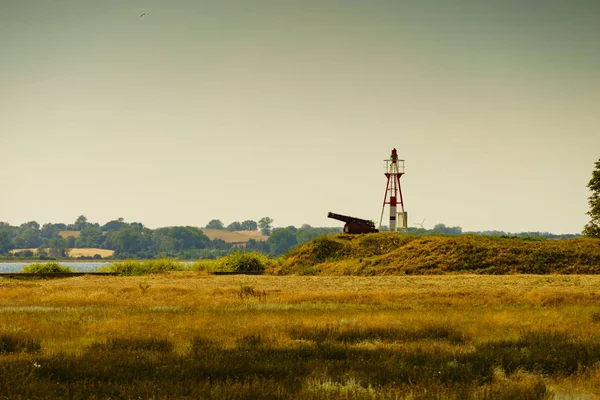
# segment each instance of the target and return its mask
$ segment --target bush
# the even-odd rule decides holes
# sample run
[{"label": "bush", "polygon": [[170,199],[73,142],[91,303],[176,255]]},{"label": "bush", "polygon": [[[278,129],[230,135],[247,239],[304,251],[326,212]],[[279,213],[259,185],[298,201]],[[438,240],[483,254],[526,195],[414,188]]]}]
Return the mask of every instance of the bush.
[{"label": "bush", "polygon": [[222,269],[225,271],[236,272],[264,272],[267,262],[267,258],[260,253],[252,251],[250,252],[239,252],[233,253],[228,256],[223,258],[221,262]]},{"label": "bush", "polygon": [[194,271],[202,271],[213,272],[221,270],[221,264],[218,260],[208,259],[202,259],[196,261],[192,264],[188,266],[188,269]]},{"label": "bush", "polygon": [[160,259],[156,260],[149,260],[145,261],[131,260],[125,260],[121,262],[113,263],[107,267],[102,269],[103,271],[119,273],[121,275],[129,276],[151,274],[155,274],[166,273],[172,271],[179,271],[184,269],[182,264],[176,260],[168,259]]},{"label": "bush", "polygon": [[44,264],[40,263],[34,263],[24,267],[21,272],[26,273],[65,273],[72,272],[71,268],[67,266],[62,266],[57,262],[48,262]]}]

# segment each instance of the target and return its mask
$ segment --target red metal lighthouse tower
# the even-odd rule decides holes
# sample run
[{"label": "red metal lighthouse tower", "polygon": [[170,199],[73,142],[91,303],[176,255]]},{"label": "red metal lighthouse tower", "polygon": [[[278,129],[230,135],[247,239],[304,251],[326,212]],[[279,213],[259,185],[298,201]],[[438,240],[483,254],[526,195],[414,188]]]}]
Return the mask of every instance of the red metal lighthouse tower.
[{"label": "red metal lighthouse tower", "polygon": [[[404,160],[399,160],[395,147],[392,151],[390,159],[385,160],[385,174],[387,181],[379,227],[381,229],[384,212],[386,204],[390,204],[389,221],[389,231],[398,231],[397,217],[400,219],[400,228],[405,232],[407,228],[407,212],[405,212],[400,181],[401,176],[404,174]],[[400,205],[400,212],[397,211],[397,205]]]}]

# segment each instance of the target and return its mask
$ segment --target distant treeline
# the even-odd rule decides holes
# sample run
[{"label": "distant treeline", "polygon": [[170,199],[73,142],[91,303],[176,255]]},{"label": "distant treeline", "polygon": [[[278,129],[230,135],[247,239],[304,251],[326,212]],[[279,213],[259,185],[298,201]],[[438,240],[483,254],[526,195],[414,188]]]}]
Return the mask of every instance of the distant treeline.
[{"label": "distant treeline", "polygon": [[459,226],[447,226],[443,223],[439,223],[429,230],[422,228],[408,228],[408,233],[413,234],[437,235],[441,234],[446,235],[459,235],[466,234],[473,235],[471,234],[486,236],[496,236],[511,237],[530,238],[553,239],[567,239],[583,237],[581,234],[555,234],[547,232],[522,232],[514,233],[496,230],[476,231],[469,231],[463,232],[463,229]]},{"label": "distant treeline", "polygon": [[[214,258],[228,254],[236,250],[232,244],[216,238],[211,240],[200,228],[188,226],[180,226],[151,229],[138,222],[126,222],[121,218],[109,222],[103,225],[89,222],[85,216],[80,216],[73,224],[57,223],[49,223],[42,226],[34,220],[15,227],[0,221],[0,256],[9,257],[12,249],[37,249],[37,252],[26,251],[18,253],[13,257],[48,259],[65,257],[67,248],[95,248],[115,250],[114,258],[144,258],[175,257],[185,259]],[[292,227],[271,229],[272,219],[266,217],[257,222],[253,221],[235,222],[226,227],[218,220],[211,220],[207,226],[213,229],[236,230],[256,230],[260,227],[263,234],[268,235],[268,240],[262,241],[251,239],[246,244],[246,249],[259,251],[273,256],[277,256],[300,244],[307,242],[320,235],[341,232],[341,228],[315,228],[305,224],[299,228]],[[65,231],[79,231],[79,236],[60,237],[59,233]]]},{"label": "distant treeline", "polygon": [[[237,250],[233,244],[216,238],[211,240],[200,228],[188,226],[179,226],[150,229],[138,222],[125,222],[122,217],[102,225],[90,222],[82,214],[73,224],[57,223],[47,223],[42,226],[33,220],[16,227],[4,222],[0,222],[0,255],[5,258],[11,257],[49,259],[65,257],[67,248],[95,248],[115,250],[114,258],[153,258],[174,257],[184,259],[217,258]],[[234,222],[226,226],[218,219],[211,220],[205,228],[235,231],[260,230],[269,239],[265,241],[250,239],[246,244],[246,249],[258,251],[273,256],[278,256],[321,235],[341,233],[341,227],[314,227],[305,224],[298,228],[292,226],[272,229],[273,220],[267,216],[258,221],[247,220],[242,222]],[[437,223],[432,229],[416,228],[409,228],[407,233],[421,235],[460,235],[464,233],[471,234],[548,239],[566,239],[582,236],[574,234],[558,235],[545,232],[532,232],[510,233],[499,231],[463,232],[461,227],[452,227]],[[63,231],[77,231],[80,235],[63,238],[58,234]],[[14,249],[37,249],[37,253],[24,251],[12,256],[9,252]]]}]

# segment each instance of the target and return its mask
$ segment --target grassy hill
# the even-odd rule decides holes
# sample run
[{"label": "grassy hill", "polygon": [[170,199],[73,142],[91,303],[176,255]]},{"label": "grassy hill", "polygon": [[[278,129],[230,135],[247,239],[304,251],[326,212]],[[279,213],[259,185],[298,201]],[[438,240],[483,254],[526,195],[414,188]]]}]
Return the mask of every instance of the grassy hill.
[{"label": "grassy hill", "polygon": [[600,240],[589,239],[543,240],[486,236],[414,236],[392,233],[377,233],[364,235],[341,235],[320,237],[292,251],[281,263],[276,273],[283,274],[348,275],[394,275],[417,274],[473,273],[482,274],[511,274],[516,273],[539,274],[559,273],[564,274],[578,273],[583,274],[600,274]]}]

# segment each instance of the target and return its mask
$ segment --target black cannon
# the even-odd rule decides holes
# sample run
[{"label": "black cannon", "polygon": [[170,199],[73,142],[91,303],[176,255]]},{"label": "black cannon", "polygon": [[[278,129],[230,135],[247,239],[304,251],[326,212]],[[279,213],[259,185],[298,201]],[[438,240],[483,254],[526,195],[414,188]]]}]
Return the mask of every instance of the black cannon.
[{"label": "black cannon", "polygon": [[329,212],[327,217],[345,222],[345,225],[343,229],[344,233],[355,234],[369,233],[373,233],[380,232],[375,227],[375,225],[373,221],[366,220],[354,217],[337,214]]}]

